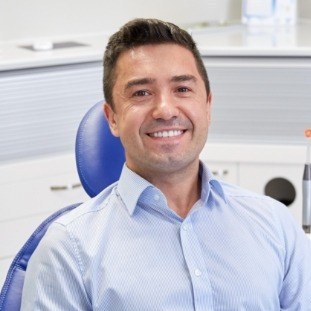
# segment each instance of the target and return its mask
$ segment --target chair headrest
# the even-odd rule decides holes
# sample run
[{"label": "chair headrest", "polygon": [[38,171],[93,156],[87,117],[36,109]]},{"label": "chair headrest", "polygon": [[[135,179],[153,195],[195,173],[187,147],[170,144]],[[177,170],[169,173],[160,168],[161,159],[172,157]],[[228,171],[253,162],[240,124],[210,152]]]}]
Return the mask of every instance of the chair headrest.
[{"label": "chair headrest", "polygon": [[83,118],[79,126],[76,138],[75,155],[76,153],[76,163],[78,172],[82,185],[89,196],[94,197],[105,188],[119,179],[122,168],[125,161],[124,149],[119,138],[112,135],[103,110],[103,100],[94,105],[86,114]]}]

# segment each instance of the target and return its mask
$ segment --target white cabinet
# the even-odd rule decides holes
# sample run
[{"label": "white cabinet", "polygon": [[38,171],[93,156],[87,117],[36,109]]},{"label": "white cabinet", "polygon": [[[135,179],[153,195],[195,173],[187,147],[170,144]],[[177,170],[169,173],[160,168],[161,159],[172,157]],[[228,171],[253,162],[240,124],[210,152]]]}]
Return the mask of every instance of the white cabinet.
[{"label": "white cabinet", "polygon": [[311,114],[311,95],[310,91],[311,85],[311,58],[295,57],[259,57],[203,57],[211,83],[211,89],[213,93],[212,114],[212,122],[209,135],[210,141],[228,143],[228,142],[257,144],[304,144],[304,130],[310,126]]},{"label": "white cabinet", "polygon": [[83,202],[89,198],[81,186],[79,186],[79,180],[76,170],[74,156],[69,154],[59,155],[60,156],[48,157],[0,166],[0,191],[1,203],[0,226],[0,286],[2,286],[7,269],[13,258],[31,234],[41,222],[56,210],[74,203]]},{"label": "white cabinet", "polygon": [[302,180],[306,148],[304,146],[274,145],[227,144],[215,143],[207,142],[201,154],[201,158],[215,175],[226,181],[230,182],[257,193],[268,195],[278,200],[287,205],[293,216],[300,225],[302,222]]}]

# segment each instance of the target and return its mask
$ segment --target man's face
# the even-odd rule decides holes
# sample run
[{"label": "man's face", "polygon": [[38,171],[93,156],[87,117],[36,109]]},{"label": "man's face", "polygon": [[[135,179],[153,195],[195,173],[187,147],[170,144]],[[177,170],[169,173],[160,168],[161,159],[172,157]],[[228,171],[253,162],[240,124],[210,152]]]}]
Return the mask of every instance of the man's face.
[{"label": "man's face", "polygon": [[116,81],[113,89],[114,111],[106,104],[105,111],[113,134],[120,137],[124,146],[127,166],[134,171],[142,176],[147,176],[151,174],[171,173],[187,168],[192,165],[198,165],[199,155],[205,143],[210,121],[210,112],[211,96],[206,94],[204,82],[199,73],[193,56],[190,51],[176,44],[157,44],[137,47],[121,54],[116,65]]}]

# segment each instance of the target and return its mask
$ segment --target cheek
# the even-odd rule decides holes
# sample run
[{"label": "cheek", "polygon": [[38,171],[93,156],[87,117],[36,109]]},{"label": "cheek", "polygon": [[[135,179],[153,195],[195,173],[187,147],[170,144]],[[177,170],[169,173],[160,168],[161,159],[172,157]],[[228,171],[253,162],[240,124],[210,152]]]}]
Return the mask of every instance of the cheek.
[{"label": "cheek", "polygon": [[206,124],[209,125],[211,120],[211,105],[210,100],[206,101],[205,99],[202,103],[201,101],[201,108],[197,110],[201,111],[199,112],[197,117],[205,120]]},{"label": "cheek", "polygon": [[187,107],[188,114],[191,119],[194,123],[194,124],[198,123],[205,124],[209,125],[210,121],[210,105],[201,101],[196,101],[198,102],[194,102],[193,105],[189,105],[189,107]]},{"label": "cheek", "polygon": [[119,120],[119,124],[118,124],[120,135],[126,137],[127,140],[135,139],[135,137],[139,135],[140,129],[142,124],[144,120],[144,118],[140,110],[133,107],[129,108],[126,108],[123,110]]}]

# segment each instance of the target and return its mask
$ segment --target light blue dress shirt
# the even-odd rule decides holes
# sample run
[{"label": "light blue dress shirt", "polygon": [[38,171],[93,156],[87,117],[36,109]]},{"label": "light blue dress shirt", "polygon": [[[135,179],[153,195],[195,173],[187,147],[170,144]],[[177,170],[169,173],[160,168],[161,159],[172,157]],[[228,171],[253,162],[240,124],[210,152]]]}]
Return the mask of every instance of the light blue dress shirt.
[{"label": "light blue dress shirt", "polygon": [[56,221],[49,229],[31,259],[27,271],[22,302],[22,310],[36,311],[106,310],[117,311],[158,311],[162,310],[179,311],[243,311],[311,310],[311,244],[292,218],[286,207],[270,198],[249,192],[216,179],[205,166],[201,165],[202,190],[200,198],[184,220],[168,207],[166,199],[160,191],[148,182],[124,166],[119,182],[112,185],[97,196]]}]

